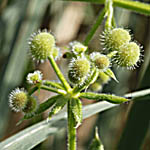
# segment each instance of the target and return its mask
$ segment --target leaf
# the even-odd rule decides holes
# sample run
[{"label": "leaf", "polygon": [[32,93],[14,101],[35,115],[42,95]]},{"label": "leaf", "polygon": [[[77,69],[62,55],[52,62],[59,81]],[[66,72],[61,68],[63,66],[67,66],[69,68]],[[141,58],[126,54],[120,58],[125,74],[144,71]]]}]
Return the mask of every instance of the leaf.
[{"label": "leaf", "polygon": [[[48,138],[48,136],[52,135],[58,132],[59,130],[60,129],[65,127],[66,125],[66,120],[67,116],[66,112],[63,112],[59,114],[54,116],[48,123],[47,120],[42,121],[32,126],[27,128],[11,137],[0,143],[0,149],[3,150],[17,150],[15,149],[23,150],[27,150],[31,149]],[[83,107],[83,118],[85,119],[99,112],[106,110],[115,106],[117,106],[116,104],[112,104],[107,102],[99,102],[97,103],[88,105],[88,106]]]},{"label": "leaf", "polygon": [[84,92],[80,94],[80,98],[85,98],[93,100],[102,101],[104,100],[111,103],[118,104],[123,103],[128,101],[130,100],[123,97],[113,95],[109,94],[99,93],[101,94],[89,92]]},{"label": "leaf", "polygon": [[51,119],[51,117],[57,113],[62,109],[63,109],[63,108],[68,101],[68,98],[63,97],[65,96],[60,96],[56,101],[56,102],[49,114],[49,119]]},{"label": "leaf", "polygon": [[76,122],[76,129],[82,122],[82,104],[80,100],[81,99],[71,99],[70,102],[71,100],[70,104],[71,102],[71,109]]},{"label": "leaf", "polygon": [[104,73],[113,79],[118,83],[119,82],[116,77],[112,70],[111,69],[107,69]]},{"label": "leaf", "polygon": [[104,148],[101,141],[99,136],[98,133],[98,129],[96,126],[95,131],[95,136],[90,145],[89,150],[104,150]]}]

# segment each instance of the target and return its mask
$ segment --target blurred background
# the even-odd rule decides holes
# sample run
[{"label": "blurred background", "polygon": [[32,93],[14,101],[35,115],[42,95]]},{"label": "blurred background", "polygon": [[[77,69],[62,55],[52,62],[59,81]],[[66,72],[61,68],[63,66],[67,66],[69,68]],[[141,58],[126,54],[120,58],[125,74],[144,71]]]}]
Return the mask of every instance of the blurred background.
[{"label": "blurred background", "polygon": [[[20,113],[15,113],[10,110],[8,106],[8,96],[12,89],[19,87],[29,88],[26,82],[26,76],[28,73],[38,69],[42,71],[44,75],[44,79],[55,80],[56,82],[57,79],[48,62],[40,64],[33,62],[28,55],[28,47],[27,43],[31,34],[39,29],[47,29],[55,35],[58,47],[62,47],[62,55],[64,52],[63,47],[73,40],[84,41],[87,34],[90,30],[104,6],[103,5],[78,2],[68,2],[53,0],[1,0],[0,3],[0,141],[4,140],[23,129],[36,123],[44,119],[47,115],[47,113],[28,121],[24,121],[21,125],[17,126],[15,125],[24,115]],[[95,126],[98,126],[100,136],[106,150],[136,150],[140,149],[145,150],[150,150],[150,96],[140,98],[141,101],[127,103],[96,115],[83,121],[83,123],[78,130],[78,150],[87,150],[90,143],[94,135]],[[115,8],[114,16],[118,27],[130,28],[135,40],[143,45],[144,52],[142,52],[144,62],[140,63],[138,68],[135,70],[129,70],[115,67],[113,67],[119,83],[112,81],[105,85],[102,92],[107,93],[113,93],[117,95],[123,95],[128,92],[150,88],[150,68],[149,64],[150,56],[150,17],[134,13],[125,9]],[[50,137],[44,142],[32,149],[36,150],[66,150],[66,130],[61,130],[55,135]],[[98,29],[92,40],[89,42],[89,49],[92,51],[101,51],[100,38],[99,36],[102,32],[104,28],[104,20],[102,24]],[[66,77],[66,72],[68,63],[67,59],[60,58],[57,62]],[[53,94],[42,91],[39,93],[34,93],[40,103]],[[91,101],[83,100],[82,101],[84,105],[91,103]],[[150,3],[150,0],[141,0],[141,2]]]}]

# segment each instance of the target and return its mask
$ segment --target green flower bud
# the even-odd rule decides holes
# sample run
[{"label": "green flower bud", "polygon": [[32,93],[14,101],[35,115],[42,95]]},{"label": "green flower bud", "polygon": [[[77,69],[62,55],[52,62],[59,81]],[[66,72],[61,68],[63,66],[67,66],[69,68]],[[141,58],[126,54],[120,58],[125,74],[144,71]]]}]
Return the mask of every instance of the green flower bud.
[{"label": "green flower bud", "polygon": [[36,99],[33,97],[29,96],[28,99],[28,101],[24,109],[23,108],[23,112],[28,114],[32,113],[36,110],[37,106],[36,108],[37,104]]},{"label": "green flower bud", "polygon": [[47,32],[39,32],[36,34],[31,35],[31,37],[29,43],[30,48],[30,52],[32,56],[33,60],[41,61],[41,62],[45,61],[48,57],[49,56],[52,54],[53,54],[53,49],[55,45],[55,40],[53,35]]},{"label": "green flower bud", "polygon": [[105,55],[101,54],[97,52],[93,52],[90,56],[91,59],[94,63],[97,68],[102,71],[106,70],[110,65],[110,61],[108,57]]},{"label": "green flower bud", "polygon": [[99,73],[99,77],[98,82],[102,84],[106,84],[110,81],[110,77],[103,72],[101,70]]},{"label": "green flower bud", "polygon": [[28,101],[28,97],[26,92],[23,88],[21,89],[17,88],[11,92],[9,96],[9,105],[11,108],[13,110],[17,112],[22,111],[22,108],[23,110],[26,106]]},{"label": "green flower bud", "polygon": [[88,48],[81,43],[76,41],[75,41],[73,42],[72,42],[69,44],[71,47],[72,52],[75,54],[80,54],[86,51],[87,49]]},{"label": "green flower bud", "polygon": [[82,82],[85,80],[88,75],[90,71],[90,67],[91,67],[89,60],[85,58],[76,58],[78,59],[73,58],[70,63],[69,66],[68,76],[69,80],[73,83],[77,83]]},{"label": "green flower bud", "polygon": [[42,76],[43,76],[41,72],[37,70],[38,71],[34,71],[34,73],[29,73],[27,76],[27,82],[30,84],[35,84],[41,82],[42,78]]},{"label": "green flower bud", "polygon": [[105,49],[112,50],[112,51],[117,50],[118,50],[120,46],[122,46],[124,44],[128,43],[131,39],[131,34],[130,36],[129,31],[122,28],[114,28],[114,29],[107,31],[105,31],[103,36],[102,37],[102,42],[104,45]]},{"label": "green flower bud", "polygon": [[114,59],[114,63],[115,61],[119,66],[124,67],[128,67],[126,68],[133,69],[136,65],[137,67],[137,63],[140,59],[140,46],[138,46],[135,42],[131,42],[129,43],[124,45],[120,47],[120,48],[117,54]]},{"label": "green flower bud", "polygon": [[96,92],[103,90],[102,89],[102,85],[98,82],[96,80],[96,82],[90,85],[90,90]]}]

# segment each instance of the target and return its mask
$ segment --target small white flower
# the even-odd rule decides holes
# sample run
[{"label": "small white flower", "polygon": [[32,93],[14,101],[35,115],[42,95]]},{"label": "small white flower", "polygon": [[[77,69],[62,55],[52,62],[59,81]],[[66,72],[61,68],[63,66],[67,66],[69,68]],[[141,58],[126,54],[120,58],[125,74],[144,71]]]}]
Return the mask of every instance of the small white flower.
[{"label": "small white flower", "polygon": [[73,53],[75,54],[79,54],[85,52],[87,50],[87,46],[84,46],[82,43],[75,41],[73,42],[72,42],[69,44]]},{"label": "small white flower", "polygon": [[43,74],[42,76],[42,73],[38,70],[36,71],[33,72],[35,73],[29,73],[27,76],[27,82],[30,84],[35,84],[41,82]]},{"label": "small white flower", "polygon": [[27,93],[24,88],[18,89],[20,88],[17,88],[11,92],[9,96],[9,105],[13,111],[14,110],[16,112],[22,111],[22,109],[24,109],[27,103],[28,99]]}]

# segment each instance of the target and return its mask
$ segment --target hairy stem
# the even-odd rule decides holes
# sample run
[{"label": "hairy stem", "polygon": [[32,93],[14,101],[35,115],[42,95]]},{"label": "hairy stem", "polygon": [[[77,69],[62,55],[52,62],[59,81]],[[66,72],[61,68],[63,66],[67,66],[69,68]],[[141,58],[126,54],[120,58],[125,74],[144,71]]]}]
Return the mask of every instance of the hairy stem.
[{"label": "hairy stem", "polygon": [[[119,7],[127,9],[138,13],[150,16],[150,5],[148,4],[136,1],[122,0],[113,0],[113,5]],[[75,1],[88,2],[100,4],[104,4],[105,2],[105,0],[63,0],[66,1]]]},{"label": "hairy stem", "polygon": [[49,86],[60,89],[64,89],[63,85],[62,84],[51,81],[47,80],[44,80],[43,83],[43,85]]},{"label": "hairy stem", "polygon": [[62,73],[58,67],[52,55],[48,57],[49,61],[53,68],[56,74],[60,80],[64,87],[66,91],[71,91],[71,87],[70,86],[64,77]]},{"label": "hairy stem", "polygon": [[73,114],[71,110],[70,101],[68,101],[68,111],[67,109],[68,113],[68,150],[76,150],[76,133],[75,122]]},{"label": "hairy stem", "polygon": [[106,29],[111,29],[112,25],[113,11],[113,4],[112,0],[106,0],[105,5],[105,12],[106,10],[105,16],[107,16],[107,18],[105,26]]},{"label": "hairy stem", "polygon": [[88,45],[88,44],[92,38],[94,34],[98,28],[99,26],[102,22],[104,18],[105,10],[103,9],[100,13],[100,14],[97,19],[95,23],[92,27],[86,38],[84,42],[84,45]]},{"label": "hairy stem", "polygon": [[61,89],[58,89],[50,87],[43,85],[42,84],[40,88],[48,91],[54,92],[59,94],[64,95],[66,94],[66,91]]}]

